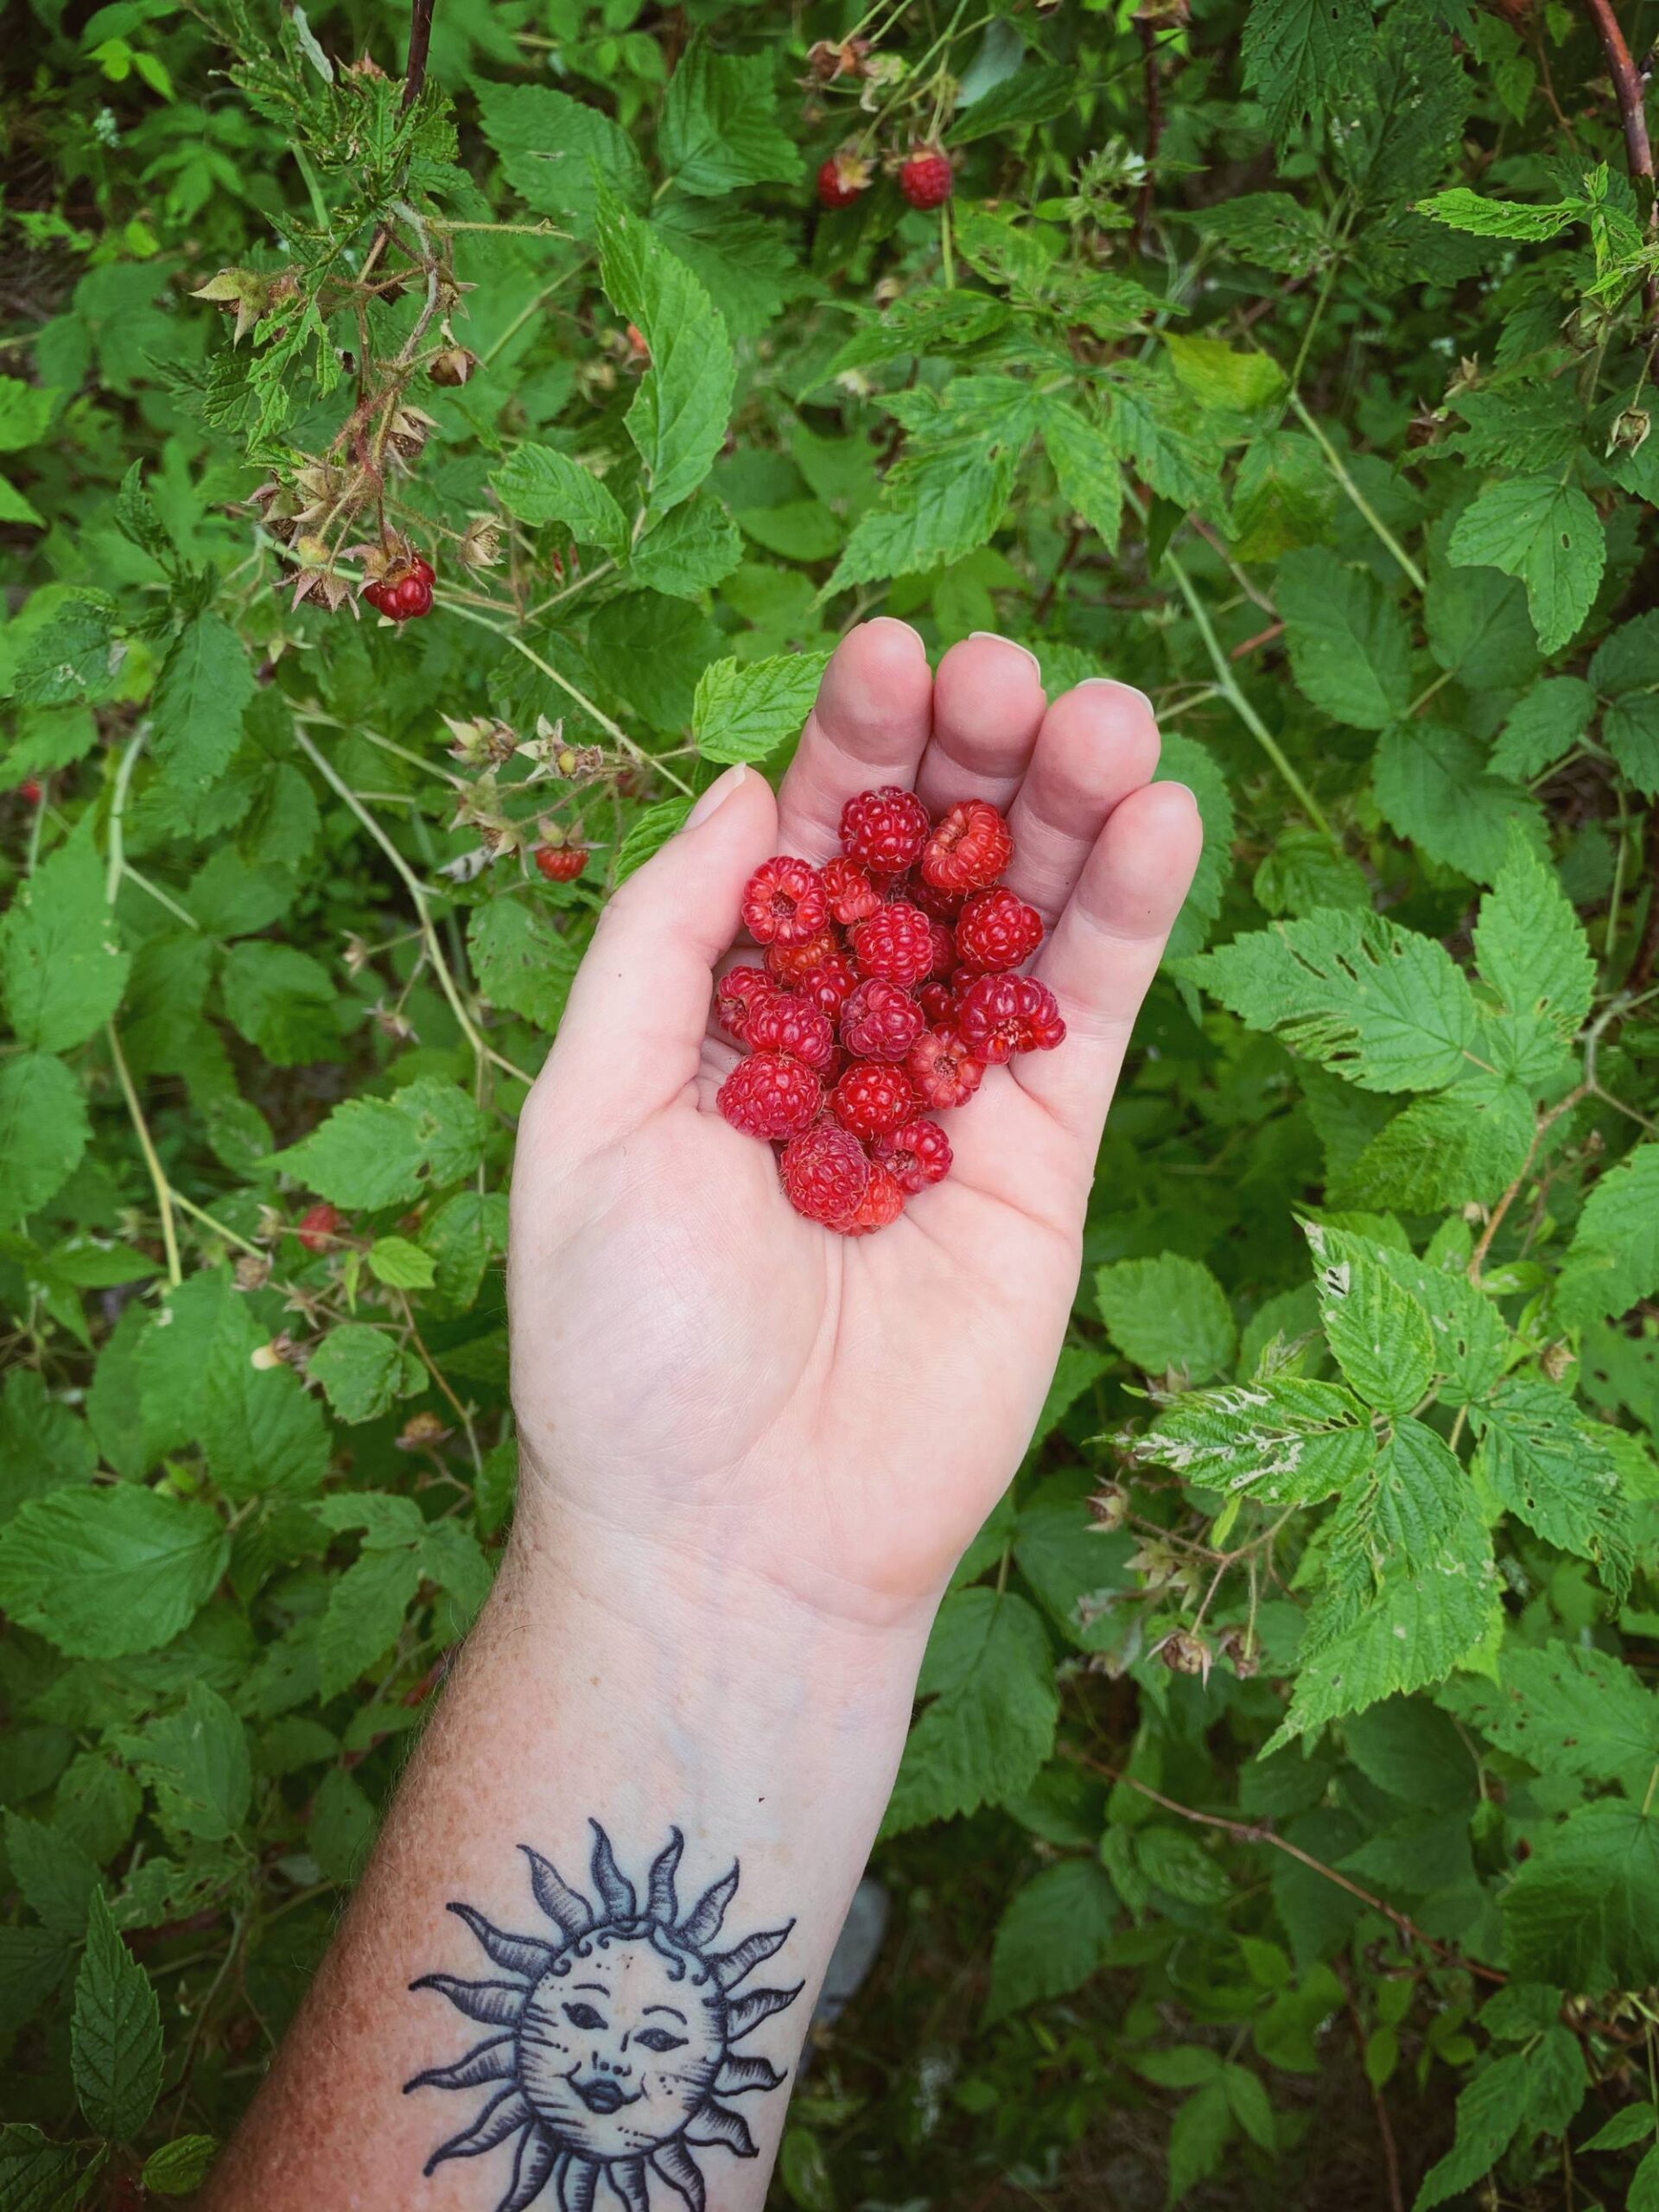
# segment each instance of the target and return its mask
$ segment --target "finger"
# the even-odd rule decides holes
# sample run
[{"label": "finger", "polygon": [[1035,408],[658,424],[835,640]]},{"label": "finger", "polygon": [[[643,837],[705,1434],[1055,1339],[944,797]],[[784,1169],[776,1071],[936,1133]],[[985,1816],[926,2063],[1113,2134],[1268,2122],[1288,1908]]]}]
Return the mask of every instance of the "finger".
[{"label": "finger", "polygon": [[1150,781],[1158,765],[1159,737],[1150,702],[1134,688],[1103,677],[1089,680],[1056,700],[1044,716],[1028,771],[1008,812],[1015,853],[1006,879],[1012,890],[1037,908],[1051,925],[1065,907],[1109,813],[1131,793]]},{"label": "finger", "polygon": [[577,974],[555,1046],[536,1088],[575,1135],[587,1128],[598,1139],[613,1137],[674,1099],[696,1075],[706,1032],[714,968],[736,933],[743,886],[776,845],[776,809],[766,778],[741,766],[729,769],[702,794],[684,828],[616,892],[606,908]]},{"label": "finger", "polygon": [[922,639],[908,624],[884,616],[861,625],[842,639],[825,671],[819,693],[779,793],[779,848],[817,863],[840,851],[839,826],[842,806],[859,791],[887,783],[910,788],[931,727],[932,678]]},{"label": "finger", "polygon": [[1166,781],[1147,785],[1127,797],[1109,816],[1085,863],[1074,892],[1034,965],[1033,973],[1053,991],[1067,1025],[1066,1039],[1054,1051],[1019,1055],[1010,1065],[1017,1084],[1082,1144],[1089,1172],[1137,1012],[1154,976],[1198,861],[1204,833],[1196,800],[1186,785]]},{"label": "finger", "polygon": [[1046,706],[1038,662],[1027,650],[1000,637],[981,632],[952,646],[941,660],[934,682],[932,734],[915,782],[919,798],[935,812],[968,798],[982,798],[1004,809],[1024,778]]}]

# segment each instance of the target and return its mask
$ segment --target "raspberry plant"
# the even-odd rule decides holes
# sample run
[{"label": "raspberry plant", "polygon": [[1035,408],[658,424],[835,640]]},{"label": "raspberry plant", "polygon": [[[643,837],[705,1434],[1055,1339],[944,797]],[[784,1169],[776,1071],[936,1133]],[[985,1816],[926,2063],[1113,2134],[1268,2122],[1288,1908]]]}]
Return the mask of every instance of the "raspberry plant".
[{"label": "raspberry plant", "polygon": [[[1659,2204],[1654,2033],[1659,1930],[1659,680],[1650,393],[1659,263],[1642,58],[1659,29],[1651,0],[1143,0],[856,7],[449,0],[402,9],[34,5],[29,83],[11,92],[0,515],[7,542],[0,1132],[0,1568],[5,2080],[0,2206],[135,2203],[194,2187],[289,2018],[499,1548],[514,1486],[499,1266],[514,1118],[601,903],[726,761],[781,764],[840,629],[873,610],[915,621],[935,652],[978,627],[1028,644],[1052,690],[1106,670],[1147,690],[1206,820],[1205,859],[1104,1145],[1074,1327],[1031,1453],[945,1600],[877,1867],[895,1904],[887,1959],[797,2095],[776,2190],[804,2212],[875,2204]],[[857,980],[830,938],[766,957],[834,1020]],[[904,1013],[866,1008],[874,1053]]]}]

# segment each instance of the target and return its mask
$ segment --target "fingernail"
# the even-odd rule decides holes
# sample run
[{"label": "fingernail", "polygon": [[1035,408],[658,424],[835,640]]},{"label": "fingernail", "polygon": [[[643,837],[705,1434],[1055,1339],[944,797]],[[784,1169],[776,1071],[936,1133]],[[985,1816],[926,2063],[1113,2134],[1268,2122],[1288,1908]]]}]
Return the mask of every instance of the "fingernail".
[{"label": "fingernail", "polygon": [[1150,697],[1138,688],[1112,677],[1098,677],[1084,679],[1076,688],[1079,689],[1103,687],[1134,696],[1142,703],[1150,717],[1156,721],[1156,710]]},{"label": "fingernail", "polygon": [[872,617],[864,626],[872,627],[878,623],[899,628],[907,632],[925,652],[925,643],[919,631],[902,619],[886,614]]},{"label": "fingernail", "polygon": [[1198,805],[1197,796],[1190,785],[1173,779],[1156,779],[1159,787],[1182,791],[1192,800],[1196,809]]},{"label": "fingernail", "polygon": [[700,826],[715,814],[742,784],[748,773],[747,766],[739,763],[728,768],[699,797],[688,817],[684,827],[690,830]]},{"label": "fingernail", "polygon": [[1031,662],[1040,683],[1042,677],[1041,664],[1036,653],[1028,647],[1000,633],[977,631],[969,633],[971,638],[986,640],[1008,645],[1025,654]]}]

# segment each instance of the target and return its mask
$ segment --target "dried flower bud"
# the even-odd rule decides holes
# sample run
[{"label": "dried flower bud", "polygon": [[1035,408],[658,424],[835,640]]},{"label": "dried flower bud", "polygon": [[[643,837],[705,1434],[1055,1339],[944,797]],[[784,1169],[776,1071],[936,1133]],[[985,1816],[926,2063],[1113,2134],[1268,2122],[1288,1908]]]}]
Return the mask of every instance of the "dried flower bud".
[{"label": "dried flower bud", "polygon": [[243,1291],[255,1291],[264,1288],[271,1274],[272,1264],[269,1256],[263,1255],[244,1254],[238,1256],[234,1268],[235,1287]]},{"label": "dried flower bud", "polygon": [[1631,407],[1622,410],[1613,423],[1605,450],[1609,455],[1619,451],[1636,453],[1644,443],[1650,432],[1651,422],[1649,413],[1644,409]]},{"label": "dried flower bud", "polygon": [[1185,1630],[1176,1630],[1165,1639],[1158,1649],[1157,1655],[1170,1670],[1184,1675],[1201,1676],[1206,1682],[1213,1661],[1213,1655],[1204,1637]]},{"label": "dried flower bud", "polygon": [[459,557],[463,565],[478,569],[490,569],[499,565],[502,557],[503,536],[499,525],[487,518],[476,518],[469,524],[460,542]]},{"label": "dried flower bud", "polygon": [[348,76],[384,80],[387,73],[366,54],[357,60],[345,65],[343,73]]},{"label": "dried flower bud", "polygon": [[1576,1357],[1569,1342],[1560,1338],[1547,1346],[1541,1356],[1540,1363],[1546,1376],[1553,1382],[1560,1382],[1574,1363]]},{"label": "dried flower bud", "polygon": [[1258,1672],[1260,1664],[1259,1647],[1243,1628],[1235,1625],[1225,1628],[1217,1637],[1217,1654],[1228,1662],[1241,1680],[1249,1679]]},{"label": "dried flower bud", "polygon": [[908,65],[900,55],[892,53],[874,54],[867,59],[863,71],[864,86],[859,104],[862,110],[874,113],[882,104],[882,94],[887,88],[900,83],[908,73]]},{"label": "dried flower bud", "polygon": [[459,387],[467,384],[480,366],[479,358],[467,348],[457,345],[448,347],[437,355],[431,364],[429,372],[434,384],[446,387]]},{"label": "dried flower bud", "polygon": [[436,1449],[448,1440],[454,1430],[433,1410],[422,1410],[412,1415],[395,1440],[398,1448],[406,1451]]},{"label": "dried flower bud", "polygon": [[436,427],[435,419],[417,407],[406,404],[397,406],[392,415],[385,434],[388,448],[400,460],[406,462],[417,459],[423,449],[430,430]]},{"label": "dried flower bud", "polygon": [[272,280],[256,272],[234,266],[223,269],[190,296],[209,301],[234,314],[233,344],[238,343],[246,332],[263,318],[271,300]]},{"label": "dried flower bud", "polygon": [[1110,1533],[1121,1529],[1127,1520],[1129,1506],[1128,1492],[1121,1485],[1109,1480],[1102,1483],[1090,1500],[1090,1515],[1096,1530],[1101,1533]]},{"label": "dried flower bud", "polygon": [[820,83],[832,82],[844,76],[857,79],[865,73],[865,64],[872,50],[869,40],[855,37],[839,42],[820,40],[808,52],[807,63],[812,79]]}]

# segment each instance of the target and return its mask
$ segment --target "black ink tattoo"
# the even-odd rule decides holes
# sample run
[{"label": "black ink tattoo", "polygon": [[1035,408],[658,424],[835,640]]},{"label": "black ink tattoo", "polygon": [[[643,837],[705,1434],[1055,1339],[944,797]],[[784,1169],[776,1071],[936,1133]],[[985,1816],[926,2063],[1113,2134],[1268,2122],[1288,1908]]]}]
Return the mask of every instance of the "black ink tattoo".
[{"label": "black ink tattoo", "polygon": [[569,1886],[545,1858],[524,1846],[533,1898],[556,1932],[549,1937],[505,1934],[463,1902],[450,1904],[506,1978],[473,1981],[433,1973],[410,1986],[437,1991],[465,2015],[499,2031],[453,2064],[420,2073],[404,2088],[492,2089],[476,2120],[434,2151],[424,2172],[451,2158],[479,2156],[516,2138],[514,2175],[495,2212],[522,2212],[546,2190],[561,2212],[591,2212],[602,2178],[629,2212],[649,2212],[652,2173],[698,2212],[703,2212],[706,2186],[693,2151],[721,2146],[744,2158],[758,2155],[745,2120],[720,2097],[779,2087],[786,2076],[762,2058],[737,2056],[730,2047],[795,2000],[804,1985],[731,1993],[750,1971],[780,1948],[795,1924],[753,1935],[722,1954],[709,1951],[740,1879],[736,1863],[682,1916],[674,1882],[684,1841],[677,1828],[651,1867],[644,1904],[619,1868],[606,1831],[594,1821],[591,1873],[599,1904]]}]

